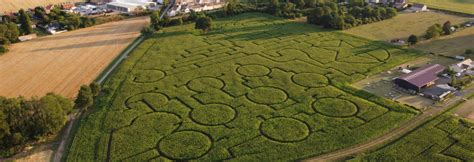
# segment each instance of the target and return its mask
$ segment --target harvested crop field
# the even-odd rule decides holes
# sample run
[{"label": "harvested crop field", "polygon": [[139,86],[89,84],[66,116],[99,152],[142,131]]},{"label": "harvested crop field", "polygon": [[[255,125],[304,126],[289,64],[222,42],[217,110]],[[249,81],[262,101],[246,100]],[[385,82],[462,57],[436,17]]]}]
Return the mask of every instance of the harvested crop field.
[{"label": "harvested crop field", "polygon": [[406,39],[412,34],[420,36],[425,34],[426,29],[436,23],[442,24],[447,21],[449,21],[453,24],[459,24],[471,20],[468,18],[459,16],[451,15],[439,12],[420,12],[418,13],[400,13],[394,18],[382,21],[369,24],[363,25],[356,27],[343,31],[345,33],[356,35],[371,39],[378,40],[382,40],[386,41],[394,39]]},{"label": "harvested crop field", "polygon": [[138,36],[141,29],[149,20],[145,17],[141,17],[114,22],[51,36],[42,37],[31,41],[19,43],[12,45],[9,52],[0,57],[0,96],[14,97],[21,96],[29,97],[34,96],[42,96],[49,92],[57,93],[69,97],[74,97],[82,84],[88,84],[95,79],[112,60],[123,50]]},{"label": "harvested crop field", "polygon": [[462,55],[465,51],[467,49],[474,49],[474,27],[469,27],[471,28],[464,29],[458,32],[456,32],[450,35],[437,38],[421,42],[415,45],[414,48],[430,53],[434,53],[439,54],[453,56],[458,55]]},{"label": "harvested crop field", "polygon": [[22,8],[25,9],[33,8],[37,6],[45,6],[51,4],[57,4],[65,2],[85,2],[85,0],[0,0],[0,13],[9,12],[15,12]]},{"label": "harvested crop field", "polygon": [[343,83],[356,81],[417,57],[417,53],[375,41],[371,41],[329,30],[324,30],[308,24],[286,20],[261,13],[247,13],[229,18],[213,20],[213,30],[206,34],[194,29],[194,24],[165,28],[144,41],[118,68],[103,85],[110,91],[99,98],[94,111],[81,122],[67,156],[67,161],[155,161],[178,160],[216,161],[228,160],[239,161],[294,161],[354,145],[382,135],[417,114],[415,110],[350,87]]},{"label": "harvested crop field", "polygon": [[426,4],[429,7],[427,8],[432,8],[446,10],[463,13],[470,14],[474,14],[474,0],[409,0],[409,2]]}]

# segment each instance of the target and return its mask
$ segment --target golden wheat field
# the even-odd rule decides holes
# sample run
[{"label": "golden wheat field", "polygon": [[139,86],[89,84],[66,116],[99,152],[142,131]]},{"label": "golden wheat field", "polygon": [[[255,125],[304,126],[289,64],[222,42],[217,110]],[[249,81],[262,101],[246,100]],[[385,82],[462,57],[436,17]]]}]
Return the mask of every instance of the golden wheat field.
[{"label": "golden wheat field", "polygon": [[69,97],[74,97],[82,84],[87,84],[94,80],[122,50],[123,50],[140,34],[139,32],[148,21],[148,17],[139,17],[100,25],[92,27],[64,33],[57,35],[42,37],[31,41],[14,44],[11,46],[10,51],[0,57],[0,96],[15,97],[20,95],[25,97],[40,96],[44,95],[49,92],[57,93]]}]

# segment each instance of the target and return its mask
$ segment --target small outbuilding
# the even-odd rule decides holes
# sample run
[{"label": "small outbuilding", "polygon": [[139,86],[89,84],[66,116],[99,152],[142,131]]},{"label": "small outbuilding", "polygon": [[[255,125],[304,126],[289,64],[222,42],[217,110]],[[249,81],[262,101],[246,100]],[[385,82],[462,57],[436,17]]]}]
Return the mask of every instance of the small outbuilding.
[{"label": "small outbuilding", "polygon": [[422,88],[425,88],[435,84],[435,81],[440,79],[436,76],[445,70],[445,67],[441,65],[437,64],[431,64],[433,65],[428,65],[417,69],[411,72],[412,73],[405,74],[399,77],[394,79],[394,83],[398,86],[405,89],[410,90],[408,91],[420,92]]},{"label": "small outbuilding", "polygon": [[415,12],[421,12],[428,11],[427,5],[418,3],[414,3],[414,5],[413,3],[410,9],[414,11]]}]

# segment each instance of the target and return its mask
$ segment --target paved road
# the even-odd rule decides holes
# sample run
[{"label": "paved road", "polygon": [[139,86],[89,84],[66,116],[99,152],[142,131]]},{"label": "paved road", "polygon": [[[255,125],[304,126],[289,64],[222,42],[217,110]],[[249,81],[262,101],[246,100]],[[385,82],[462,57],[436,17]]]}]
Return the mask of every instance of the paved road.
[{"label": "paved road", "polygon": [[353,155],[359,154],[370,150],[389,142],[397,139],[415,129],[419,126],[427,122],[434,117],[441,115],[444,111],[444,110],[450,106],[454,103],[460,100],[464,100],[464,98],[470,94],[474,93],[474,86],[461,92],[465,96],[456,96],[440,107],[432,107],[422,113],[421,115],[417,116],[410,120],[402,124],[398,127],[383,135],[372,140],[346,148],[325,154],[312,158],[305,160],[306,161],[335,161],[343,159]]}]

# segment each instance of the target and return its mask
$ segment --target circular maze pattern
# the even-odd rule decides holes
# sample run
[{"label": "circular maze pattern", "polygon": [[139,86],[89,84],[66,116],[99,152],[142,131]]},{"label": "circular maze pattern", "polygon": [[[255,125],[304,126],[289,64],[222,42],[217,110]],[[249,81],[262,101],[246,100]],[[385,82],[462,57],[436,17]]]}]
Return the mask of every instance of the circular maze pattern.
[{"label": "circular maze pattern", "polygon": [[157,108],[164,105],[168,102],[168,97],[160,93],[147,92],[149,93],[142,93],[131,97],[126,100],[125,103],[128,108],[136,108],[137,106],[137,104],[141,104],[144,103],[149,106],[152,106],[152,108]]},{"label": "circular maze pattern", "polygon": [[244,76],[253,77],[258,77],[265,76],[269,74],[270,74],[271,70],[267,67],[262,65],[242,65],[244,66],[240,66],[237,70],[238,73]]},{"label": "circular maze pattern", "polygon": [[253,89],[247,94],[247,98],[252,101],[259,104],[277,104],[285,102],[288,98],[288,96],[285,91],[282,90],[277,88],[269,87],[258,87],[254,89]]},{"label": "circular maze pattern", "polygon": [[164,78],[166,75],[163,71],[157,70],[143,70],[136,72],[134,76],[135,76],[133,81],[139,83],[149,83],[158,81]]},{"label": "circular maze pattern", "polygon": [[212,141],[209,136],[203,133],[195,131],[180,131],[165,137],[159,142],[158,146],[158,150],[160,154],[170,159],[177,160],[186,160],[195,159],[200,157],[204,155],[210,150],[212,145]]},{"label": "circular maze pattern", "polygon": [[310,130],[309,126],[305,123],[299,120],[291,118],[285,117],[275,117],[277,118],[272,118],[265,121],[261,123],[260,128],[261,133],[266,137],[272,140],[280,142],[296,142],[301,141],[305,139],[309,136],[310,132]]},{"label": "circular maze pattern", "polygon": [[211,104],[205,106],[207,107],[203,108],[196,108],[191,111],[191,115],[190,116],[193,121],[202,125],[211,125],[209,126],[220,125],[225,124],[233,120],[236,116],[236,111],[231,107],[226,105],[220,104]]},{"label": "circular maze pattern", "polygon": [[297,84],[304,87],[308,87],[315,88],[327,86],[329,84],[329,80],[323,75],[315,73],[301,73],[293,75],[292,80]]},{"label": "circular maze pattern", "polygon": [[358,109],[356,105],[348,100],[336,98],[324,98],[318,100],[313,103],[313,108],[318,112],[326,116],[333,117],[351,117],[357,114],[358,113]]},{"label": "circular maze pattern", "polygon": [[216,78],[210,77],[200,77],[202,78],[197,78],[192,80],[188,82],[187,87],[192,90],[199,92],[212,92],[212,90],[224,88],[225,84],[222,80]]}]

